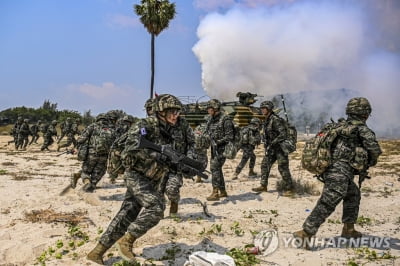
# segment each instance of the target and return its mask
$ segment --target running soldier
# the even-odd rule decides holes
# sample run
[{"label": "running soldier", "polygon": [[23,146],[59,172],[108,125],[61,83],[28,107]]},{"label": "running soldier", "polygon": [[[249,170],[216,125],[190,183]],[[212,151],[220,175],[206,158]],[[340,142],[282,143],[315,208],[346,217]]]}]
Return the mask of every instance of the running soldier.
[{"label": "running soldier", "polygon": [[[58,141],[58,145],[59,143],[57,150],[58,151],[62,148],[66,147],[67,149],[72,143],[73,145],[73,147],[76,148],[77,144],[77,140],[75,139],[75,135],[79,134],[79,129],[80,119],[76,119],[73,123],[71,118],[67,118],[66,122],[63,128],[63,134]],[[67,137],[67,142],[60,145],[61,140],[66,134]]]},{"label": "running soldier", "polygon": [[30,140],[29,145],[31,145],[33,143],[37,144],[37,140],[38,140],[40,136],[39,137],[39,132],[41,124],[41,120],[38,120],[36,124],[34,124],[30,127],[30,131],[32,136],[31,142]]},{"label": "running soldier", "polygon": [[[172,164],[161,154],[157,152],[151,152],[149,149],[139,148],[140,139],[144,138],[158,145],[169,145],[173,148],[189,150],[189,143],[176,143],[173,137],[186,134],[183,128],[179,134],[179,129],[175,127],[179,124],[179,116],[182,106],[179,100],[174,95],[164,94],[157,97],[155,101],[155,113],[154,115],[141,120],[133,125],[129,131],[124,150],[121,155],[125,168],[124,177],[126,181],[127,189],[121,208],[101,237],[95,248],[87,255],[87,259],[103,265],[103,254],[115,243],[122,258],[132,263],[136,261],[132,251],[133,243],[140,237],[157,224],[164,217],[165,203],[164,192],[167,180],[171,174],[175,175],[177,171],[176,165]],[[182,138],[183,142],[187,138]]]},{"label": "running soldier", "polygon": [[256,156],[254,152],[256,146],[257,146],[261,143],[260,124],[260,120],[257,118],[252,118],[248,126],[241,129],[240,137],[241,135],[240,144],[241,142],[240,148],[242,149],[243,153],[242,159],[236,169],[232,180],[236,180],[241,171],[244,167],[250,158],[249,166],[249,170],[248,177],[254,177],[258,174],[254,172],[254,168],[256,160]]},{"label": "running soldier", "polygon": [[20,127],[18,133],[17,147],[17,151],[19,148],[23,150],[26,150],[26,148],[29,142],[29,138],[28,140],[29,135],[31,135],[29,125],[29,121],[28,119],[24,119],[23,122]]},{"label": "running soldier", "polygon": [[15,148],[17,151],[18,147],[18,137],[20,126],[21,126],[23,122],[23,118],[19,116],[10,133],[13,137],[13,140],[8,142],[8,145],[14,142]]},{"label": "running soldier", "polygon": [[44,141],[41,148],[41,151],[48,150],[49,152],[49,148],[48,147],[54,143],[54,141],[53,136],[57,137],[57,132],[56,127],[58,123],[56,120],[53,120],[51,124],[47,127],[44,127],[45,131],[43,134]]},{"label": "running soldier", "polygon": [[256,192],[268,192],[268,180],[270,173],[273,164],[277,161],[278,165],[278,170],[283,179],[283,196],[289,196],[293,194],[293,183],[291,174],[289,168],[289,163],[288,154],[283,151],[280,144],[288,138],[286,125],[286,121],[273,112],[274,105],[272,101],[263,101],[260,105],[261,111],[265,118],[263,125],[263,132],[265,152],[261,165],[261,186],[251,189]]},{"label": "running soldier", "polygon": [[[375,133],[365,124],[372,111],[371,105],[367,99],[362,97],[351,98],[346,106],[347,124],[357,127],[356,134],[344,137],[340,135],[335,141],[332,151],[332,163],[322,175],[324,183],[323,191],[315,207],[311,213],[306,219],[303,225],[303,230],[297,231],[292,235],[303,240],[303,247],[307,249],[311,249],[310,238],[316,234],[319,228],[324,222],[333,212],[338,204],[343,200],[343,207],[342,222],[344,225],[342,231],[341,236],[347,238],[360,238],[363,234],[355,230],[354,226],[358,217],[361,197],[360,188],[354,183],[354,175],[359,175],[359,178],[364,178],[369,167],[376,165],[379,156],[382,152],[376,138]],[[359,165],[355,168],[354,162],[361,162],[356,158],[362,158],[363,165]],[[365,170],[356,170],[361,168]]]},{"label": "running soldier", "polygon": [[226,191],[224,177],[223,173],[222,168],[226,160],[226,158],[223,154],[225,150],[225,147],[229,142],[234,140],[234,125],[232,119],[226,115],[221,112],[221,102],[216,99],[211,99],[207,104],[207,109],[209,116],[207,124],[207,132],[210,137],[211,145],[211,155],[210,168],[212,176],[212,184],[213,190],[211,194],[206,200],[213,201],[217,201],[222,197],[226,197],[228,196]]}]

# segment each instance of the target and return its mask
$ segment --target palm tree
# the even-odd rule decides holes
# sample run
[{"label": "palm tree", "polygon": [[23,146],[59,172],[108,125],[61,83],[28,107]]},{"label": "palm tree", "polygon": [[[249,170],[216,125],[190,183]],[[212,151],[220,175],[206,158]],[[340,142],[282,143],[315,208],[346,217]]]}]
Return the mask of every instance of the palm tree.
[{"label": "palm tree", "polygon": [[168,28],[170,20],[174,19],[176,12],[175,3],[171,3],[167,0],[141,0],[141,5],[134,5],[134,10],[137,15],[140,16],[140,20],[144,26],[151,35],[151,83],[150,98],[153,98],[154,78],[154,47],[155,37],[159,35],[164,29]]}]

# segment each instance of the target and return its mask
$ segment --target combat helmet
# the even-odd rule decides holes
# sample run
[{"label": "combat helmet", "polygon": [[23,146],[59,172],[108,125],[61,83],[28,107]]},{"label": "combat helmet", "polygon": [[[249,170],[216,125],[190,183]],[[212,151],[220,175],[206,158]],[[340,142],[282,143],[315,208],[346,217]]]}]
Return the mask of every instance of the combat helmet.
[{"label": "combat helmet", "polygon": [[57,123],[57,120],[53,120],[52,123],[52,125],[57,125],[58,121]]},{"label": "combat helmet", "polygon": [[274,103],[271,101],[263,101],[262,103],[261,101],[260,108],[267,108],[269,110],[273,110],[274,106]]},{"label": "combat helmet", "polygon": [[28,123],[29,121],[30,120],[26,118],[22,121],[25,123]]},{"label": "combat helmet", "polygon": [[107,117],[105,113],[102,113],[98,114],[96,118],[96,122],[102,120],[107,120]]},{"label": "combat helmet", "polygon": [[259,118],[255,117],[253,117],[250,122],[249,124],[254,124],[258,126],[258,124],[259,126],[261,122]]},{"label": "combat helmet", "polygon": [[145,103],[144,107],[147,109],[148,108],[153,108],[153,105],[154,99],[150,98],[151,99],[148,99]]},{"label": "combat helmet", "polygon": [[207,109],[210,108],[214,108],[212,109],[218,110],[220,109],[222,104],[221,103],[218,99],[212,99],[208,101],[207,104]]},{"label": "combat helmet", "polygon": [[116,122],[118,120],[119,116],[118,111],[114,110],[112,110],[108,111],[105,115],[106,115],[106,119],[107,118],[113,122]]},{"label": "combat helmet", "polygon": [[154,107],[154,111],[159,112],[161,112],[167,109],[176,109],[181,110],[182,108],[182,104],[178,98],[170,94],[161,94],[163,95],[159,95],[155,100]]},{"label": "combat helmet", "polygon": [[133,123],[134,122],[134,118],[130,115],[126,115],[122,118],[122,122],[123,121],[130,123]]},{"label": "combat helmet", "polygon": [[363,117],[367,117],[371,114],[372,110],[371,106],[369,102],[366,98],[362,97],[356,97],[351,99],[350,99],[348,103],[347,102],[346,113],[348,115],[358,115]]}]

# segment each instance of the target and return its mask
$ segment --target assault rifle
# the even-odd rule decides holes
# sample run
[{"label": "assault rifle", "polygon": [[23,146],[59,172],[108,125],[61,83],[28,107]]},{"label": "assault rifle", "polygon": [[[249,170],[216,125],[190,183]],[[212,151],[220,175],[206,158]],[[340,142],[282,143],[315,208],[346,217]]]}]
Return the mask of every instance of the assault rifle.
[{"label": "assault rifle", "polygon": [[359,179],[358,183],[359,187],[360,190],[361,188],[362,183],[366,180],[364,179],[372,179],[370,178],[372,177],[368,176],[368,172],[365,170],[366,171],[361,171],[358,173]]},{"label": "assault rifle", "polygon": [[67,150],[63,152],[56,155],[57,157],[62,155],[65,154],[72,154],[72,155],[76,154],[77,151],[74,149],[67,149]]},{"label": "assault rifle", "polygon": [[188,169],[192,173],[194,173],[204,179],[208,179],[208,176],[202,172],[209,172],[203,168],[205,167],[202,162],[192,159],[183,154],[180,153],[174,150],[170,147],[166,145],[158,145],[148,140],[143,136],[141,136],[139,141],[138,148],[146,148],[160,153],[165,156],[174,164],[178,165],[182,169]]}]

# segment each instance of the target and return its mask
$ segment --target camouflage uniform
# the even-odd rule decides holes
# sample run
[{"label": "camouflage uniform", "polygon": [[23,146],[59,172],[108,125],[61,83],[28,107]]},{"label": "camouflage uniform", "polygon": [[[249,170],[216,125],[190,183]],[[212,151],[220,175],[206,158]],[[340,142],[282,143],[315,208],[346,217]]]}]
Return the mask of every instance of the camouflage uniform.
[{"label": "camouflage uniform", "polygon": [[[64,129],[63,134],[67,136],[67,142],[58,146],[58,150],[65,147],[69,147],[72,143],[74,148],[77,146],[77,140],[75,139],[75,135],[78,134],[79,134],[79,126],[80,120],[76,120],[75,122],[69,121],[68,122],[64,127]],[[58,142],[59,144],[60,142],[62,137],[61,136]]]},{"label": "camouflage uniform", "polygon": [[18,149],[18,137],[20,126],[21,126],[23,122],[23,118],[22,117],[18,117],[16,122],[13,127],[11,131],[11,133],[13,137],[13,141],[9,141],[8,144],[14,142],[15,148],[16,149]]},{"label": "camouflage uniform", "polygon": [[261,191],[267,191],[268,180],[272,166],[277,160],[278,166],[278,170],[283,179],[285,191],[290,191],[293,187],[292,177],[289,168],[289,163],[288,154],[283,151],[280,144],[287,139],[287,129],[285,123],[285,121],[273,112],[274,104],[270,101],[265,101],[260,104],[260,108],[266,108],[269,112],[263,124],[263,133],[265,153],[261,163],[261,176],[260,187],[251,189],[254,191],[260,192]]},{"label": "camouflage uniform", "polygon": [[24,119],[24,120],[19,129],[18,134],[18,138],[17,143],[18,143],[16,148],[18,149],[20,148],[25,150],[27,145],[28,145],[29,141],[28,137],[31,133],[30,132],[28,121],[28,119]]},{"label": "camouflage uniform", "polygon": [[39,139],[39,131],[41,123],[41,119],[40,121],[39,119],[37,123],[32,125],[30,129],[30,130],[32,137],[32,138],[29,144],[30,146],[33,143],[37,144],[37,140]]},{"label": "camouflage uniform", "polygon": [[244,167],[250,158],[249,167],[249,176],[255,176],[254,168],[256,159],[256,156],[254,152],[256,146],[260,144],[261,140],[261,136],[259,128],[260,122],[259,118],[254,118],[250,121],[249,125],[241,129],[241,138],[240,142],[241,142],[240,148],[242,149],[243,153],[242,158],[240,162],[235,171],[234,178],[232,179],[237,179],[238,175]]},{"label": "camouflage uniform", "polygon": [[56,131],[57,121],[55,120],[53,120],[51,124],[47,127],[47,129],[43,134],[44,141],[41,148],[41,151],[48,150],[49,150],[48,147],[54,143],[54,141],[53,136],[57,136],[57,129]]},{"label": "camouflage uniform", "polygon": [[65,121],[60,125],[61,130],[61,134],[57,142],[58,143],[60,143],[63,138],[71,132],[72,128],[72,119],[69,117],[67,117]]},{"label": "camouflage uniform", "polygon": [[[206,124],[199,124],[194,130],[195,143],[194,150],[194,159],[205,162],[204,163],[204,170],[207,166],[208,162],[208,158],[207,151],[210,146],[210,139],[206,132],[207,127]],[[201,177],[197,175],[196,181],[197,183],[201,183],[202,181]]]},{"label": "camouflage uniform", "polygon": [[234,140],[234,125],[232,119],[228,116],[220,112],[221,103],[215,99],[211,99],[208,104],[207,109],[212,108],[217,112],[212,116],[210,116],[207,122],[207,132],[210,137],[211,143],[211,155],[210,168],[212,176],[212,181],[213,193],[206,199],[211,200],[218,200],[220,196],[225,197],[227,196],[226,191],[224,177],[223,173],[222,168],[227,158],[223,154],[227,143]]},{"label": "camouflage uniform", "polygon": [[85,160],[83,160],[81,173],[80,177],[81,177],[84,184],[82,190],[89,192],[93,192],[95,189],[97,184],[106,173],[108,155],[109,151],[105,151],[102,153],[98,153],[96,150],[95,136],[98,136],[103,128],[109,131],[112,136],[112,141],[116,140],[115,139],[115,132],[114,124],[116,120],[112,120],[107,114],[99,114],[96,118],[96,122],[92,123],[86,128],[79,137],[77,141],[77,145],[87,145],[87,154]]},{"label": "camouflage uniform", "polygon": [[354,230],[354,225],[357,221],[361,197],[360,190],[354,182],[354,175],[359,173],[360,169],[355,169],[353,163],[354,159],[357,155],[356,147],[360,147],[367,153],[366,165],[362,166],[365,172],[371,166],[375,165],[380,154],[381,150],[374,133],[365,123],[371,111],[370,103],[364,98],[352,98],[349,102],[345,111],[348,116],[347,121],[350,125],[356,125],[358,133],[350,137],[339,136],[336,141],[336,144],[332,151],[333,162],[323,174],[324,186],[322,194],[315,207],[303,224],[303,230],[308,236],[315,235],[320,226],[330,215],[335,209],[338,204],[343,200],[343,208],[342,221],[345,225],[342,236],[347,237],[358,237],[362,234]]},{"label": "camouflage uniform", "polygon": [[170,110],[181,110],[181,103],[175,96],[168,95],[159,95],[156,99],[157,107],[155,108],[156,114],[147,118],[141,120],[133,125],[128,132],[124,150],[121,155],[125,168],[124,176],[126,180],[127,190],[121,208],[99,240],[99,244],[88,254],[87,258],[93,261],[102,262],[102,257],[106,250],[110,248],[118,239],[117,246],[123,259],[129,259],[133,260],[132,245],[135,240],[140,237],[157,224],[164,217],[165,203],[164,192],[168,177],[175,174],[177,171],[176,166],[170,164],[160,153],[152,152],[148,149],[138,148],[140,138],[143,137],[152,142],[159,145],[169,145],[182,151],[189,151],[185,143],[177,143],[178,139],[173,139],[180,135],[179,140],[185,141],[188,139],[183,136],[188,133],[179,130],[180,126],[177,123],[176,128],[160,118],[160,114]]}]

